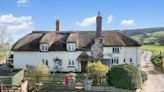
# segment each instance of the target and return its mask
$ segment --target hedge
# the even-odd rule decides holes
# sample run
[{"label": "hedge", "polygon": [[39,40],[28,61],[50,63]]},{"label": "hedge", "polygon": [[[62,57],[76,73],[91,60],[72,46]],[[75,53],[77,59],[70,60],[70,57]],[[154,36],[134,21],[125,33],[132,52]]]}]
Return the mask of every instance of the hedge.
[{"label": "hedge", "polygon": [[123,64],[121,65],[114,66],[110,69],[112,70],[108,73],[108,80],[107,80],[109,84],[110,84],[115,87],[124,89],[128,89],[132,90],[136,89],[141,88],[142,80],[140,71],[138,70],[139,69],[131,65],[127,64]]}]

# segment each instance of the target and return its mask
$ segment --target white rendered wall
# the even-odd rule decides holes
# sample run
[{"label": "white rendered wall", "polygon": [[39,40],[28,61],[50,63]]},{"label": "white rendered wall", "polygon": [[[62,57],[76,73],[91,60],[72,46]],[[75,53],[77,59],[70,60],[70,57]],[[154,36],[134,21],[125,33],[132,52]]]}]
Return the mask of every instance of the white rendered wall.
[{"label": "white rendered wall", "polygon": [[[27,65],[36,65],[40,63],[42,63],[42,59],[48,59],[48,65],[50,70],[53,70],[54,65],[54,61],[53,58],[54,60],[57,56],[59,59],[62,59],[62,69],[63,67],[62,71],[75,71],[76,68],[79,71],[81,71],[81,63],[76,60],[78,56],[82,53],[81,51],[71,52],[63,51],[43,52],[32,52],[28,51],[30,52],[14,52],[14,68],[24,68],[26,64]],[[74,64],[75,68],[68,68],[69,64],[68,66],[69,62],[69,59],[74,60]],[[89,55],[92,53],[88,52],[86,53]]]},{"label": "white rendered wall", "polygon": [[[140,51],[140,47],[119,47],[119,53],[113,53],[113,47],[104,47],[103,50],[104,57],[102,58],[107,59],[109,59],[117,57],[119,58],[119,64],[125,64],[123,63],[131,64],[130,59],[131,58],[132,58],[132,62],[134,66],[136,66],[140,65],[140,60],[141,62],[140,58],[141,60]],[[126,60],[124,63],[124,58]]]},{"label": "white rendered wall", "polygon": [[[61,59],[62,59],[62,71],[75,71],[75,69],[79,71],[81,71],[81,63],[76,60],[78,56],[83,52],[81,51],[72,52],[64,51],[58,51],[40,52],[28,51],[24,52],[14,52],[14,68],[24,68],[26,64],[27,65],[36,65],[40,63],[42,63],[42,59],[48,59],[48,65],[50,70],[53,70],[54,64],[53,58],[54,60],[57,57]],[[116,57],[120,58],[119,59],[119,64],[123,64],[126,63],[130,64],[130,58],[132,58],[133,64],[135,66],[141,65],[140,64],[140,47],[119,47],[120,49],[119,53],[114,54],[113,51],[113,47],[104,47],[103,50],[104,59],[110,59]],[[68,68],[69,60],[69,59],[74,60],[74,64],[75,68]],[[88,51],[87,54],[90,55],[91,55],[91,52]],[[126,59],[126,62],[124,62],[124,59]],[[107,55],[110,54],[112,55]]]}]

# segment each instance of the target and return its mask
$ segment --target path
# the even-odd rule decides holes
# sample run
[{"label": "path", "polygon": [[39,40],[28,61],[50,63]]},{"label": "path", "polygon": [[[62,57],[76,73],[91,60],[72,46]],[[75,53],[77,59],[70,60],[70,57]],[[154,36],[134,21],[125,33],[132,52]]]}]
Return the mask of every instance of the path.
[{"label": "path", "polygon": [[142,70],[146,71],[148,74],[148,80],[144,83],[144,87],[143,92],[164,92],[164,73],[161,72],[154,68],[153,64],[150,62],[150,60],[152,53],[149,51],[144,51],[144,53],[142,55],[142,63],[141,61]]}]

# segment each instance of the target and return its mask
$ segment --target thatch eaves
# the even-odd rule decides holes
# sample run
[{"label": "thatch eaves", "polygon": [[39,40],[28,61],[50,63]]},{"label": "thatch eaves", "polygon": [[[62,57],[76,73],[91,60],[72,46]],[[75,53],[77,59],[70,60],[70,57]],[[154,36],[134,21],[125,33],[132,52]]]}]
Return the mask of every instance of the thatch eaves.
[{"label": "thatch eaves", "polygon": [[[72,42],[76,43],[77,47],[77,50],[86,51],[90,50],[92,45],[93,45],[95,37],[96,37],[96,32],[94,31],[83,31],[79,32],[44,32],[34,32],[30,34],[27,35],[15,43],[15,44],[12,49],[14,51],[39,51],[39,44],[42,42],[47,42],[49,46],[49,51],[66,51],[66,44],[70,42]],[[124,35],[119,32],[115,31],[103,31],[102,33],[103,45],[106,47],[111,47],[118,46],[122,47],[131,46],[140,46],[140,44],[136,41],[131,38]]]}]

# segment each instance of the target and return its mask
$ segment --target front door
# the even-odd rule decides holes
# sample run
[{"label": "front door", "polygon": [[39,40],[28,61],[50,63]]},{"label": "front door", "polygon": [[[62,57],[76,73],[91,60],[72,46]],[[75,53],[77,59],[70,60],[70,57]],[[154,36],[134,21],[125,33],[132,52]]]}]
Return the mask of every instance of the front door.
[{"label": "front door", "polygon": [[87,61],[82,61],[81,64],[81,68],[82,72],[87,72],[86,68],[87,66]]}]

